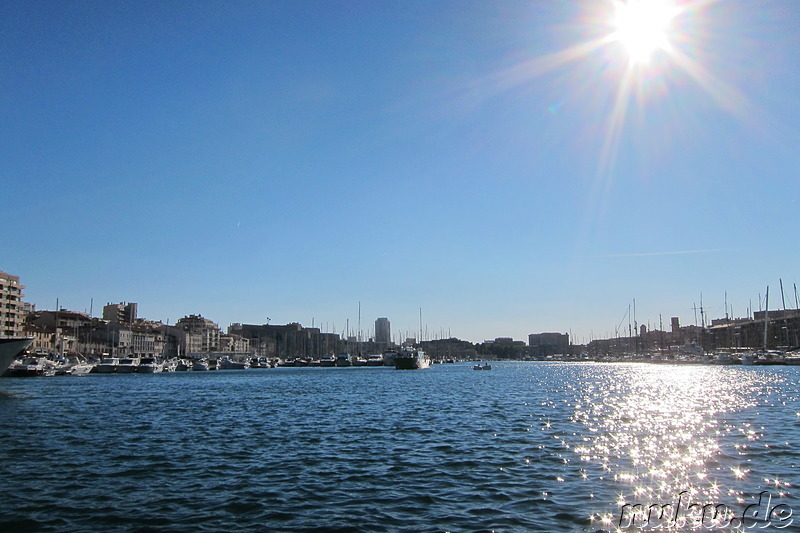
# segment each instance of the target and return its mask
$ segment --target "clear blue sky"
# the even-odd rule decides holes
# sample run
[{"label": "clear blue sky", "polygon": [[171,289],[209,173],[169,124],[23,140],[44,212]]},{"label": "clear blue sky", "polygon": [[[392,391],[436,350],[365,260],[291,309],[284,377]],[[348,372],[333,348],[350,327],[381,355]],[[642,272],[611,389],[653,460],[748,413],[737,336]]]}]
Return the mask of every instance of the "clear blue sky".
[{"label": "clear blue sky", "polygon": [[3,2],[0,6],[0,173],[4,202],[0,269],[22,277],[26,298],[40,309],[64,308],[97,313],[107,302],[138,301],[141,316],[172,322],[196,312],[221,324],[303,322],[342,332],[348,319],[354,329],[360,301],[365,332],[379,315],[390,318],[394,331],[417,331],[420,307],[430,337],[443,331],[471,341],[549,331],[571,332],[577,341],[612,334],[635,298],[638,322],[657,326],[659,314],[691,323],[701,295],[711,317],[724,316],[725,292],[735,315],[743,316],[770,284],[770,309],[780,305],[779,278],[793,307],[800,255],[797,230],[800,157],[800,4],[794,0],[683,2],[668,31],[669,48],[654,51],[649,62],[633,64],[621,41],[582,49],[615,31],[612,1],[290,1],[244,2]]}]

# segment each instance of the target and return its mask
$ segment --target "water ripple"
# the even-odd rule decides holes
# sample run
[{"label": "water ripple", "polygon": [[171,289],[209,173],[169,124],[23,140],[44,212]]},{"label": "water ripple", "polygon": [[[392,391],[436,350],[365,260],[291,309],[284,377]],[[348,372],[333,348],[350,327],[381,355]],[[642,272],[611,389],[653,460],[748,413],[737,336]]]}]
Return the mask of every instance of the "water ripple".
[{"label": "water ripple", "polygon": [[800,513],[797,493],[800,432],[800,369],[621,364],[499,363],[489,372],[474,373],[467,364],[438,365],[421,372],[396,372],[389,369],[288,369],[151,375],[66,377],[0,380],[0,496],[5,506],[0,531],[347,531],[401,532],[556,531],[589,533],[617,527],[624,504],[665,504],[687,490],[695,501],[723,503],[740,512],[765,490]]}]

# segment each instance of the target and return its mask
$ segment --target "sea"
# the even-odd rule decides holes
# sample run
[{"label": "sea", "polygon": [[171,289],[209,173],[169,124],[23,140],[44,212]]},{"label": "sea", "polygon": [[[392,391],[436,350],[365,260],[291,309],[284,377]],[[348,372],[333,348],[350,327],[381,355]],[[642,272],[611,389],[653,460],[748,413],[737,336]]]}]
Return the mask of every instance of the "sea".
[{"label": "sea", "polygon": [[287,368],[153,374],[67,376],[0,379],[0,532],[183,532],[206,531],[295,532],[456,532],[767,531],[800,531],[800,367],[763,367],[621,363],[493,362],[491,370],[474,371],[472,363],[438,364],[422,370],[398,371],[391,368]]}]

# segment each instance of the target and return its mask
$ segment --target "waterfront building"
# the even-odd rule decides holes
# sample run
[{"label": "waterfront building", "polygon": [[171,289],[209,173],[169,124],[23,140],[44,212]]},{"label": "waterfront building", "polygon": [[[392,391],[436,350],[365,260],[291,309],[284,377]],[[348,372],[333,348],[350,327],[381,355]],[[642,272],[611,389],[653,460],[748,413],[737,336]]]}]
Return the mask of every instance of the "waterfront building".
[{"label": "waterfront building", "polygon": [[253,352],[260,357],[275,357],[283,359],[306,358],[316,359],[323,355],[333,355],[339,352],[343,347],[338,334],[324,333],[318,328],[304,328],[300,323],[292,323],[284,325],[259,325],[235,323],[228,328],[228,334],[236,334],[249,340]]},{"label": "waterfront building", "polygon": [[114,357],[120,357],[133,356],[133,333],[130,327],[119,323],[105,322],[92,329],[92,337],[97,343],[103,347],[102,353],[107,353]]},{"label": "waterfront building", "polygon": [[220,334],[220,351],[224,352],[241,353],[250,353],[250,340],[237,334],[228,333],[228,334]]},{"label": "waterfront building", "polygon": [[0,337],[19,337],[24,335],[25,315],[24,306],[22,299],[24,286],[20,284],[20,280],[19,276],[12,275],[0,270]]},{"label": "waterfront building", "polygon": [[544,357],[557,354],[565,354],[569,353],[569,335],[565,333],[566,334],[548,332],[548,333],[529,334],[528,339],[528,344],[531,349],[534,357]]},{"label": "waterfront building", "polygon": [[197,353],[206,353],[219,351],[220,347],[220,336],[221,332],[219,326],[214,322],[199,315],[189,315],[180,319],[176,324],[178,328],[182,333],[182,339],[183,353],[189,355]]},{"label": "waterfront building", "polygon": [[130,303],[123,302],[118,304],[108,304],[103,307],[103,320],[115,323],[128,324],[132,324],[136,322],[137,318],[137,312],[138,304],[130,302]]},{"label": "waterfront building", "polygon": [[35,351],[60,353],[81,351],[80,348],[88,342],[93,322],[89,314],[61,309],[56,311],[35,311],[27,316],[26,334],[36,339],[32,348]]}]

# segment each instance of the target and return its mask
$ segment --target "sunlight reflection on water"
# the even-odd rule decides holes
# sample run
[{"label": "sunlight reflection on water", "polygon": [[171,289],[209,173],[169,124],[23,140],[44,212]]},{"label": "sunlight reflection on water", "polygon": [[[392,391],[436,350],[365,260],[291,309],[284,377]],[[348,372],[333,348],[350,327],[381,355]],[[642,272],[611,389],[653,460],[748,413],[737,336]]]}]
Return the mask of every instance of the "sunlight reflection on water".
[{"label": "sunlight reflection on water", "polygon": [[[617,525],[624,505],[676,502],[681,492],[693,502],[744,506],[757,500],[757,494],[766,488],[776,498],[791,498],[791,484],[765,472],[756,474],[751,471],[750,464],[767,427],[745,417],[736,417],[737,422],[729,422],[727,415],[755,408],[785,408],[786,398],[779,407],[769,403],[770,394],[783,379],[769,374],[717,367],[631,364],[608,369],[609,379],[598,380],[596,367],[581,380],[565,385],[574,400],[573,420],[585,426],[587,430],[573,449],[583,464],[593,466],[599,480],[613,480],[618,487],[614,511],[599,512],[591,517],[605,526]],[[591,478],[584,470],[583,478]],[[779,432],[784,428],[769,428]]]}]

